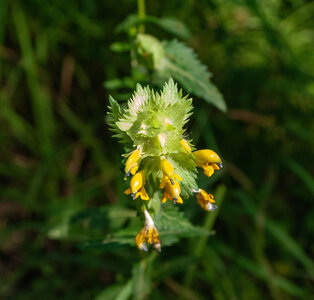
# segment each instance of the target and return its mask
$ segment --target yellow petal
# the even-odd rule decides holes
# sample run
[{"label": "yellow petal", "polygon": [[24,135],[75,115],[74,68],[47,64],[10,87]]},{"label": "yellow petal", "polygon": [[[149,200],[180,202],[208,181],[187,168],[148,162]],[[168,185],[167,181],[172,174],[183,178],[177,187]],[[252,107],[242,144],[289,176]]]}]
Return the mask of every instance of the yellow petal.
[{"label": "yellow petal", "polygon": [[182,147],[185,151],[185,152],[190,153],[191,153],[191,148],[188,141],[184,139],[183,138],[180,142],[180,143]]},{"label": "yellow petal", "polygon": [[[137,169],[139,164],[141,152],[140,150],[136,150],[132,152],[132,153],[128,158],[125,165],[125,172],[127,177],[131,172],[132,168],[137,167]],[[136,171],[133,173],[132,174],[134,175]]]},{"label": "yellow petal", "polygon": [[138,193],[140,196],[142,200],[149,200],[149,197],[144,187],[142,187]]},{"label": "yellow petal", "polygon": [[162,180],[160,184],[160,187],[161,189],[164,188],[165,185],[169,179],[168,178],[165,174],[162,178]]},{"label": "yellow petal", "polygon": [[135,242],[137,246],[139,249],[144,251],[148,251],[147,246],[145,241],[146,241],[145,231],[146,231],[144,227],[136,236],[135,238]]},{"label": "yellow petal", "polygon": [[217,153],[211,150],[207,149],[202,149],[204,150],[198,150],[193,152],[195,162],[197,166],[200,166],[204,164],[219,163],[221,163],[221,160]]},{"label": "yellow petal", "polygon": [[210,177],[212,176],[214,172],[214,168],[210,165],[202,165],[202,167],[204,170],[204,174],[209,177]]},{"label": "yellow petal", "polygon": [[172,200],[171,199],[167,193],[165,191],[161,200],[162,203],[165,203],[168,199]]},{"label": "yellow petal", "polygon": [[180,195],[177,200],[177,203],[182,204],[183,204],[183,201]]},{"label": "yellow petal", "polygon": [[127,195],[131,194],[131,188],[129,188],[123,192],[126,194]]},{"label": "yellow petal", "polygon": [[213,164],[210,166],[212,166],[214,170],[220,170],[220,168],[217,164]]},{"label": "yellow petal", "polygon": [[145,181],[145,173],[143,169],[142,171],[140,171],[133,176],[130,182],[130,187],[132,191],[133,194],[137,193],[142,186],[144,185]]},{"label": "yellow petal", "polygon": [[182,181],[182,179],[179,175],[175,173],[174,176],[174,178],[180,181]]},{"label": "yellow petal", "polygon": [[133,175],[136,173],[139,167],[138,165],[136,166],[132,168],[131,167],[130,173]]}]

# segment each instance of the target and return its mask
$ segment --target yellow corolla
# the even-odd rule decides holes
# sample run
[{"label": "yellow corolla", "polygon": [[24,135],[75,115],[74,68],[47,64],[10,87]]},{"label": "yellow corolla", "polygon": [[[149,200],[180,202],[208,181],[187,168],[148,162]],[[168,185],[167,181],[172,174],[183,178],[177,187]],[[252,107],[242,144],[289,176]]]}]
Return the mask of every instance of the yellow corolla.
[{"label": "yellow corolla", "polygon": [[125,177],[129,176],[130,174],[134,175],[137,171],[139,167],[140,158],[141,154],[141,152],[138,148],[138,150],[135,150],[128,158],[125,165]]},{"label": "yellow corolla", "polygon": [[215,202],[214,197],[212,194],[208,194],[207,192],[202,189],[199,189],[196,193],[196,197],[198,202],[203,209],[207,211],[213,211],[218,207],[214,204]]},{"label": "yellow corolla", "polygon": [[167,201],[168,200],[172,201],[174,204],[178,203],[183,204],[183,201],[180,195],[181,191],[181,189],[179,183],[175,180],[174,179],[174,184],[171,184],[169,180],[168,180],[163,187],[164,188],[164,192],[163,196],[161,200],[163,203]]},{"label": "yellow corolla", "polygon": [[133,176],[130,182],[130,188],[127,189],[124,193],[128,195],[128,194],[132,194],[133,200],[134,200],[139,196],[140,196],[142,200],[149,200],[149,198],[146,191],[144,187],[145,183],[145,171],[143,170],[141,170]]},{"label": "yellow corolla", "polygon": [[158,250],[159,251],[161,251],[161,244],[158,231],[152,219],[147,210],[144,210],[145,221],[145,225],[144,226],[136,236],[135,241],[136,244],[139,249],[144,251],[148,251],[147,244],[153,244],[154,248]]},{"label": "yellow corolla", "polygon": [[180,143],[182,147],[187,153],[191,153],[191,148],[188,141],[184,139],[183,138],[180,142]]},{"label": "yellow corolla", "polygon": [[223,167],[222,162],[220,158],[217,154],[217,153],[213,151],[208,149],[203,149],[205,150],[198,150],[193,152],[194,158],[195,163],[197,167],[202,167],[204,170],[204,174],[208,176],[209,178],[213,174],[215,170],[219,170]]},{"label": "yellow corolla", "polygon": [[174,184],[174,179],[178,179],[178,180],[182,181],[181,177],[177,174],[174,171],[174,169],[172,165],[168,160],[164,159],[162,159],[161,162],[161,169],[164,175],[162,179],[162,182],[168,180],[168,178],[173,186]]}]

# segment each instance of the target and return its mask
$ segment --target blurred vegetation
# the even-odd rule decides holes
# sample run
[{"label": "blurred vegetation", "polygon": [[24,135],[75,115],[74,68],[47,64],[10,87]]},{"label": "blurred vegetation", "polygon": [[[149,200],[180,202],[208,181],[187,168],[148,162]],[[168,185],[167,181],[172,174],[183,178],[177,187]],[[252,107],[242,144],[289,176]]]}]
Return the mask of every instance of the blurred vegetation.
[{"label": "blurred vegetation", "polygon": [[[125,80],[124,85],[111,79],[129,77],[131,72],[129,54],[111,51],[123,51],[123,44],[127,49],[128,36],[116,27],[129,16],[137,13],[137,2],[132,0],[110,1],[30,1],[2,0],[0,4],[0,140],[0,198],[0,299],[7,299],[169,299],[310,299],[314,293],[314,245],[312,241],[314,230],[314,50],[314,2],[301,0],[171,1],[146,1],[147,13],[152,17],[146,24],[146,31],[162,39],[172,39],[175,32],[168,31],[169,23],[157,26],[159,18],[174,17],[187,25],[189,32],[181,30],[181,37],[192,47],[214,75],[213,81],[225,97],[228,108],[227,114],[222,113],[204,101],[193,96],[194,112],[189,130],[197,148],[211,148],[221,153],[226,169],[211,180],[201,176],[200,183],[215,192],[220,211],[209,215],[201,210],[194,199],[187,200],[180,210],[196,225],[215,230],[215,235],[184,239],[170,247],[164,247],[161,254],[154,252],[142,255],[135,247],[105,242],[113,231],[126,228],[134,219],[134,203],[122,193],[125,188],[120,163],[122,150],[104,124],[104,115],[107,109],[109,92],[118,100],[126,100],[134,87],[132,81]],[[117,83],[119,89],[107,91]]]}]

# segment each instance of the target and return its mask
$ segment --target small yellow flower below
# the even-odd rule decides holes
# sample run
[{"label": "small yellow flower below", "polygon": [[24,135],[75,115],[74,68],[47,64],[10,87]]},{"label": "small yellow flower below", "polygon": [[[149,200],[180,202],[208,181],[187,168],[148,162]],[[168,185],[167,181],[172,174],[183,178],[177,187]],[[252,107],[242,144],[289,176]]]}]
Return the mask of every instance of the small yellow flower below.
[{"label": "small yellow flower below", "polygon": [[209,194],[205,191],[203,189],[199,189],[196,193],[196,197],[199,204],[204,210],[209,211],[213,211],[218,207],[213,203],[215,203],[214,196],[211,194]]},{"label": "small yellow flower below", "polygon": [[144,251],[148,251],[147,244],[152,244],[156,250],[161,251],[161,244],[158,231],[152,219],[147,210],[144,210],[145,221],[145,225],[144,226],[136,236],[135,241],[136,244],[139,249]]}]

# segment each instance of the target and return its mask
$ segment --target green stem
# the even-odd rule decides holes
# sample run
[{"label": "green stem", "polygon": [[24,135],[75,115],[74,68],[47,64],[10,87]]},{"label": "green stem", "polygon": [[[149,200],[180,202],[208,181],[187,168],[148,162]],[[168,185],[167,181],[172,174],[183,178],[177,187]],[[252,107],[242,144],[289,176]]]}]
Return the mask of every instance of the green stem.
[{"label": "green stem", "polygon": [[[145,0],[138,0],[138,16],[140,20],[140,21],[144,19],[145,19],[146,13],[146,9]],[[140,33],[144,33],[145,31],[145,24],[143,23],[139,25],[138,30]]]},{"label": "green stem", "polygon": [[[203,228],[209,231],[212,229],[219,212],[219,209],[221,205],[223,199],[226,192],[226,188],[225,185],[221,185],[217,188],[215,198],[218,208],[215,212],[209,213],[207,215],[204,222]],[[201,236],[196,242],[194,250],[194,256],[198,258],[200,258],[201,257],[203,253],[209,236]],[[188,288],[191,284],[195,274],[197,266],[195,263],[194,265],[190,266],[187,271],[184,280],[184,286]]]}]

